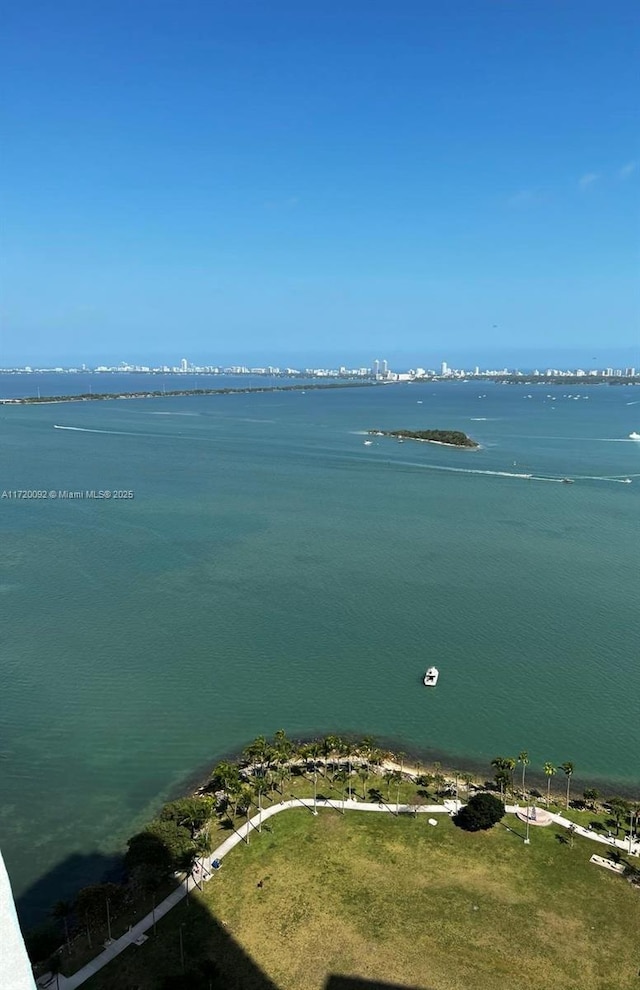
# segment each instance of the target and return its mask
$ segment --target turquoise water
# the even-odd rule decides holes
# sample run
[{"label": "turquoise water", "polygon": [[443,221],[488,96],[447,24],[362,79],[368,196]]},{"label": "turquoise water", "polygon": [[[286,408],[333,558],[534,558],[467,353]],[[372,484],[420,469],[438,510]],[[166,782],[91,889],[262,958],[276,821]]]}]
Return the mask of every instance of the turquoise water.
[{"label": "turquoise water", "polygon": [[[31,907],[45,904],[45,892],[33,885],[71,855],[112,852],[184,780],[255,736],[284,726],[293,737],[331,731],[371,734],[395,740],[408,752],[439,752],[462,766],[527,748],[534,768],[547,760],[576,763],[575,787],[599,778],[638,788],[638,710],[640,443],[625,439],[640,428],[640,389],[629,387],[560,388],[492,385],[478,382],[0,408],[2,489],[135,490],[134,501],[0,501],[2,534],[0,596],[6,618],[0,650],[3,689],[0,722],[0,841],[17,895],[30,891]],[[483,445],[479,452],[379,438],[366,447],[362,430],[433,427],[465,430]],[[442,671],[436,691],[425,691],[419,679],[432,662]]]}]

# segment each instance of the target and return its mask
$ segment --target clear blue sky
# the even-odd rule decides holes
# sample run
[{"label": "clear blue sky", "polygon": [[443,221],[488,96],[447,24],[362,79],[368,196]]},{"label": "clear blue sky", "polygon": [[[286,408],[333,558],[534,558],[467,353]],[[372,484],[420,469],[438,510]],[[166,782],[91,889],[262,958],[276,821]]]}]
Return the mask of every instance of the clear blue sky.
[{"label": "clear blue sky", "polygon": [[632,0],[394,0],[126,0],[6,0],[1,44],[3,251],[1,364],[131,360],[274,362],[341,361],[368,364],[376,357],[415,364],[533,360],[554,354],[586,363],[617,356],[640,365],[639,292],[638,14]]}]

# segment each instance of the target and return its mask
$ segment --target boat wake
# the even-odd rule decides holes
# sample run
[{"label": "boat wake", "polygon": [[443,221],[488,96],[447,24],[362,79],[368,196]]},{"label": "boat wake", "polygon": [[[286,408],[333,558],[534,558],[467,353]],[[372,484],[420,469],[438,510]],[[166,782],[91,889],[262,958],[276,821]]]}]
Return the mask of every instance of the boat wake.
[{"label": "boat wake", "polygon": [[83,428],[71,426],[54,425],[53,428],[58,430],[62,430],[78,432],[92,433],[116,435],[152,436],[154,434],[147,434],[131,433],[127,431],[116,431],[87,428]]},{"label": "boat wake", "polygon": [[591,480],[621,484],[630,484],[633,478],[639,478],[640,474],[613,476],[590,476],[572,475],[570,479],[563,477],[537,475],[528,473],[470,468],[461,468],[444,465],[427,464],[405,461],[394,462],[405,466],[437,471],[497,477],[548,483],[565,484],[569,481]]}]

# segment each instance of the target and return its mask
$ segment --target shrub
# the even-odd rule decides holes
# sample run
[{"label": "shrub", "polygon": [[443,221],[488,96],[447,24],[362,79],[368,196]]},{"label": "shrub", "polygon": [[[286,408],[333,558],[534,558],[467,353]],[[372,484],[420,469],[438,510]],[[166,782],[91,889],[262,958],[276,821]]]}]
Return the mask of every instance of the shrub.
[{"label": "shrub", "polygon": [[455,824],[464,830],[471,831],[487,830],[502,819],[505,813],[505,807],[503,802],[493,795],[488,793],[478,793],[471,797],[467,805],[460,810],[453,819]]}]

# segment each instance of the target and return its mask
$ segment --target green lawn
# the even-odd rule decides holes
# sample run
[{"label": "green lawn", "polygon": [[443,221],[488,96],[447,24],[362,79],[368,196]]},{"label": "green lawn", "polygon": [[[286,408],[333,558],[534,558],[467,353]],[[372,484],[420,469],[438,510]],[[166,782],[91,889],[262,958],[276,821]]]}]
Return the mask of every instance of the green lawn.
[{"label": "green lawn", "polygon": [[[161,921],[157,935],[140,948],[130,948],[86,985],[87,990],[148,990],[163,987],[166,976],[181,974],[180,930],[187,976],[182,986],[251,990],[321,990],[333,974],[436,990],[502,990],[535,984],[550,990],[627,990],[640,986],[640,891],[622,878],[589,863],[590,855],[601,848],[576,837],[573,847],[555,837],[564,833],[554,827],[532,829],[531,846],[500,824],[487,833],[469,834],[456,829],[445,815],[434,828],[422,817],[322,811],[316,818],[302,808],[271,818],[269,830],[233,851],[210,883]],[[222,975],[197,980],[192,970],[205,959],[215,960]],[[504,821],[518,832],[523,826],[510,817]]]}]

